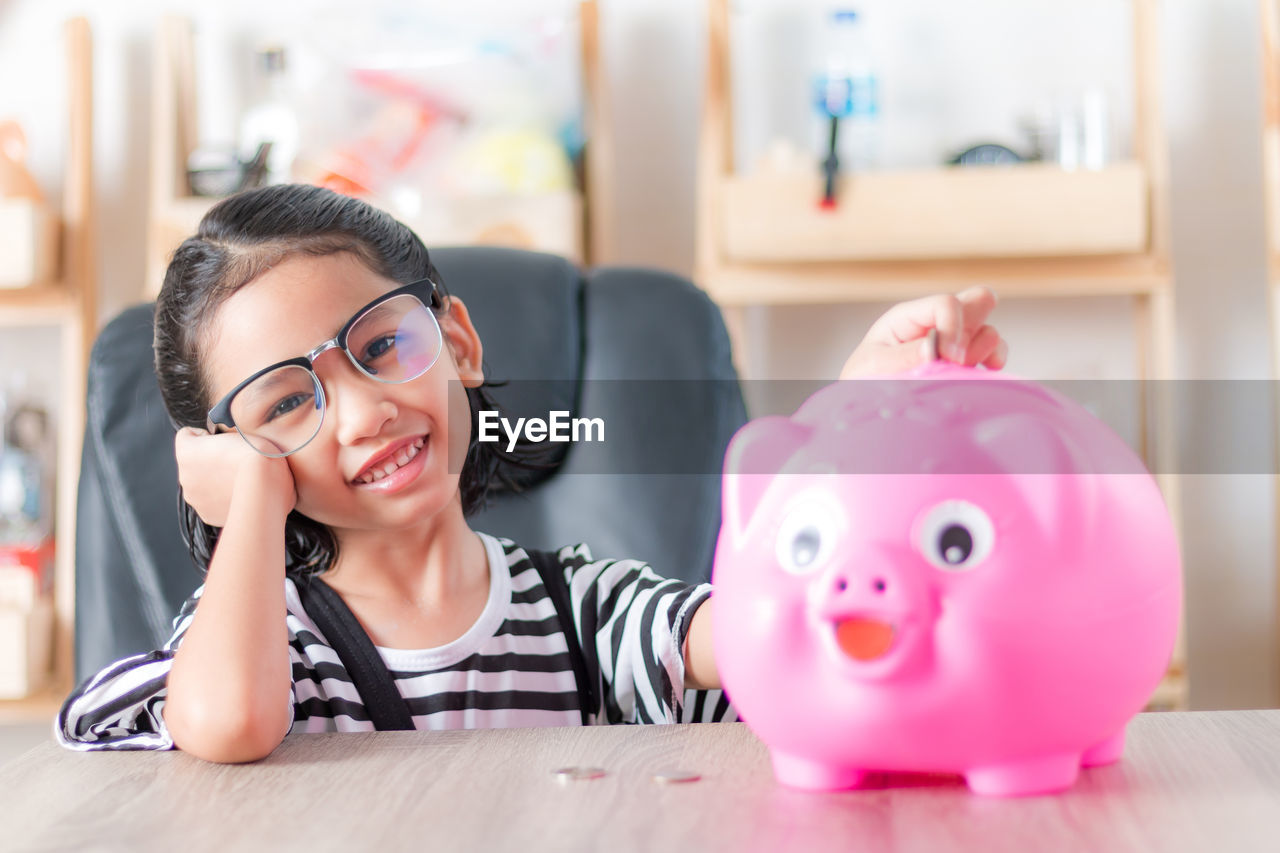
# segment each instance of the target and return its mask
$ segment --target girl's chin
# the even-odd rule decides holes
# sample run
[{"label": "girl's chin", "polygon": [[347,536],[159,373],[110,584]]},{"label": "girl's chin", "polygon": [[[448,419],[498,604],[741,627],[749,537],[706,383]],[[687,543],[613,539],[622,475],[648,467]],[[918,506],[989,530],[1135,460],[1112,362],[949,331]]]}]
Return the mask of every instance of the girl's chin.
[{"label": "girl's chin", "polygon": [[378,495],[370,506],[369,496],[360,495],[359,506],[314,508],[316,512],[309,512],[299,503],[298,511],[310,518],[331,528],[335,533],[378,530],[396,530],[411,529],[433,521],[438,522],[448,517],[451,512],[456,512],[458,519],[463,519],[458,475],[449,475],[446,482],[439,482],[430,488],[417,488],[395,496],[395,500],[388,500],[389,496]]}]

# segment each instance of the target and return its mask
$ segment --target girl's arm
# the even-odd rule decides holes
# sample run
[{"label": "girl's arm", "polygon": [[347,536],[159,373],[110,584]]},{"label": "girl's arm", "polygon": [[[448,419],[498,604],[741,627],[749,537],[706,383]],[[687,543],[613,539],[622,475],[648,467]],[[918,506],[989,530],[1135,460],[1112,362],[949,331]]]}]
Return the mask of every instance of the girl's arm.
[{"label": "girl's arm", "polygon": [[712,600],[708,599],[701,604],[695,612],[691,620],[685,643],[684,657],[685,665],[685,687],[693,689],[717,689],[722,686],[715,662],[712,644]]},{"label": "girl's arm", "polygon": [[[206,760],[218,762],[246,762],[265,757],[282,741],[293,719],[289,698],[292,681],[284,594],[285,520],[295,501],[293,478],[285,460],[264,458],[245,446],[233,469],[223,528],[206,577],[204,592],[173,661],[163,718],[177,747]],[[242,442],[235,434],[178,439],[179,469],[208,454],[191,450],[191,442]],[[188,488],[189,472],[184,472],[184,492],[203,519],[224,514],[201,506],[191,495],[200,493],[200,488]]]}]

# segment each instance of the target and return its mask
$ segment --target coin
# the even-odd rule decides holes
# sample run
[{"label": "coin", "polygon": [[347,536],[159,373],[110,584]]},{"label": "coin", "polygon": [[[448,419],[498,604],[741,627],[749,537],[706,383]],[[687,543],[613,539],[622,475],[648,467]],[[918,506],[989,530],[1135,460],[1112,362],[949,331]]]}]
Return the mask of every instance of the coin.
[{"label": "coin", "polygon": [[654,773],[652,778],[656,782],[664,784],[678,784],[699,781],[701,778],[700,774],[695,772],[679,770],[671,770]]},{"label": "coin", "polygon": [[578,780],[587,780],[599,778],[604,776],[605,772],[602,768],[594,767],[563,767],[552,772],[561,782],[568,782]]}]

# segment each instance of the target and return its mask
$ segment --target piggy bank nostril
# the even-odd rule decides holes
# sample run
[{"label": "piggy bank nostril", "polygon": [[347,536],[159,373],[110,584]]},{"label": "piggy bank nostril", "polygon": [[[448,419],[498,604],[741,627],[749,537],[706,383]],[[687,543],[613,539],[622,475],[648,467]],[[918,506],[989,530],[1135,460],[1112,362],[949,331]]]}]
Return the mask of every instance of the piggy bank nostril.
[{"label": "piggy bank nostril", "polygon": [[884,580],[877,578],[873,584],[873,588],[875,592],[879,593],[883,593],[887,586]]},{"label": "piggy bank nostril", "polygon": [[836,588],[838,592],[843,592],[847,589],[848,585],[847,581],[842,578],[837,580],[836,584]]}]

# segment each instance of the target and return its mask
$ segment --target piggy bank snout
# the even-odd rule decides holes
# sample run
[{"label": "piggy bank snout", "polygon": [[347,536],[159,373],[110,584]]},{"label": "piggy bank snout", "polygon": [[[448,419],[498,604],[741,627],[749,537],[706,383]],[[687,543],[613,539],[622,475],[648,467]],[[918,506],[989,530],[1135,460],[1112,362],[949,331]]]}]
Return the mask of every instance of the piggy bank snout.
[{"label": "piggy bank snout", "polygon": [[929,597],[926,583],[907,565],[893,562],[887,555],[873,551],[850,555],[847,560],[836,561],[815,577],[809,589],[810,627],[820,637],[844,674],[858,678],[889,677],[918,663],[921,640],[929,634],[935,615],[928,605]]},{"label": "piggy bank snout", "polygon": [[[825,599],[833,605],[844,601],[855,602],[868,597],[877,602],[883,602],[890,597],[890,579],[887,572],[842,565],[828,573],[822,584],[822,593]],[[895,593],[898,585],[894,582]]]},{"label": "piggy bank snout", "polygon": [[898,567],[885,555],[873,552],[835,561],[815,579],[811,588],[811,602],[821,618],[837,618],[851,612],[868,610],[873,611],[911,612],[920,610],[925,600],[923,585],[908,572]]}]

